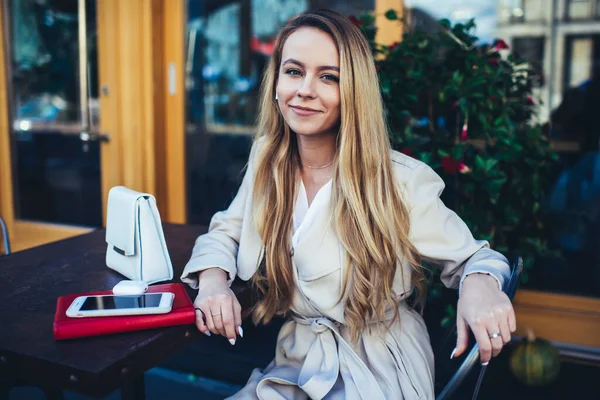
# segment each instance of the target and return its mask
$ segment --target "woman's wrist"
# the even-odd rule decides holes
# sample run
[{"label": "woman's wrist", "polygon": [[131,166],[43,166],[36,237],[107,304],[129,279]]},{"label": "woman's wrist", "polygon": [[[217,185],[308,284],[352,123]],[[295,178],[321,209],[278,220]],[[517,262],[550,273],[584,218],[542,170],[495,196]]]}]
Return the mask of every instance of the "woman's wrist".
[{"label": "woman's wrist", "polygon": [[205,286],[210,285],[210,286],[222,284],[227,285],[228,277],[227,272],[222,269],[217,267],[206,269],[198,273],[198,281],[199,289]]},{"label": "woman's wrist", "polygon": [[473,283],[477,284],[477,282],[491,285],[498,288],[498,283],[496,278],[489,273],[479,272],[475,272],[466,276],[463,281],[463,288],[467,282]]}]

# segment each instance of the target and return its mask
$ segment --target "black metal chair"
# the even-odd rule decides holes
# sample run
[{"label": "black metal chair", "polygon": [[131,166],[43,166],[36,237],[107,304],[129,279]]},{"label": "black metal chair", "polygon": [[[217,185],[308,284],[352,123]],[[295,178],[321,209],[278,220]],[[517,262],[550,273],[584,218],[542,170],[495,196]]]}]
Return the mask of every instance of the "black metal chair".
[{"label": "black metal chair", "polygon": [[2,236],[4,253],[7,255],[11,253],[10,244],[8,233],[8,230],[5,222],[3,218],[0,215],[0,229]]},{"label": "black metal chair", "polygon": [[[449,400],[456,391],[475,367],[480,364],[479,359],[479,349],[477,344],[475,343],[463,362],[437,397],[436,400]],[[520,282],[523,267],[523,262],[521,257],[518,257],[513,266],[510,279],[504,285],[503,290],[512,302]],[[486,370],[486,366],[481,366],[479,377],[474,390],[472,400],[476,399]]]}]

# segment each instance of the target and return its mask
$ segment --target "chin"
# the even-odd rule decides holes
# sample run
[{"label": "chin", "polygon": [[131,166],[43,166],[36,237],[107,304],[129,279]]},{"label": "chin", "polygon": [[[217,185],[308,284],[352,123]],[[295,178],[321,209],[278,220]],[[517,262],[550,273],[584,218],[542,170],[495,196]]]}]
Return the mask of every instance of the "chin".
[{"label": "chin", "polygon": [[326,129],[321,126],[317,126],[309,124],[289,124],[291,130],[295,133],[301,135],[312,136],[322,134],[326,132],[330,132],[332,128]]},{"label": "chin", "polygon": [[321,131],[313,130],[306,130],[298,129],[300,130],[295,130],[291,129],[297,134],[307,136],[313,136],[317,135],[322,132]]}]

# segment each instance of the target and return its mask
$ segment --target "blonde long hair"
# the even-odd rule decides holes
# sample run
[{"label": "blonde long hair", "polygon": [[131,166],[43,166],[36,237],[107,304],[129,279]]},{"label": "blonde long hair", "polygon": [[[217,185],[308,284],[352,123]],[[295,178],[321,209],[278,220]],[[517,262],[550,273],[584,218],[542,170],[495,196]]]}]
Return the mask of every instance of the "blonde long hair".
[{"label": "blonde long hair", "polygon": [[333,182],[332,203],[334,227],[346,253],[347,266],[344,284],[345,317],[353,341],[358,339],[370,320],[385,321],[386,310],[395,310],[388,326],[399,317],[395,296],[392,286],[396,270],[405,259],[412,268],[412,280],[420,296],[424,295],[425,282],[417,251],[408,239],[409,225],[409,214],[402,200],[395,180],[390,157],[390,146],[375,66],[369,46],[361,31],[344,17],[332,11],[318,11],[304,14],[290,21],[278,35],[273,54],[264,75],[261,90],[257,141],[262,140],[256,162],[253,195],[256,227],[264,244],[264,256],[252,281],[262,297],[253,311],[254,323],[267,323],[276,315],[283,315],[290,309],[294,287],[293,270],[290,252],[293,212],[297,192],[296,183],[299,160],[296,137],[282,117],[274,98],[284,42],[293,32],[303,27],[316,28],[332,36],[339,52],[341,111]]}]

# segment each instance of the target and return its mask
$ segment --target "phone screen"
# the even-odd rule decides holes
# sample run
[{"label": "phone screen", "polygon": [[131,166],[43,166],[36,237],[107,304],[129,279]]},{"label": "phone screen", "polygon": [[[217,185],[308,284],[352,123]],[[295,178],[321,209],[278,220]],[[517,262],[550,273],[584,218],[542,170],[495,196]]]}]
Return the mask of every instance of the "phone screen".
[{"label": "phone screen", "polygon": [[87,298],[80,308],[83,311],[106,310],[123,309],[159,307],[162,295],[159,292],[154,294],[150,294],[126,296],[91,296]]}]

